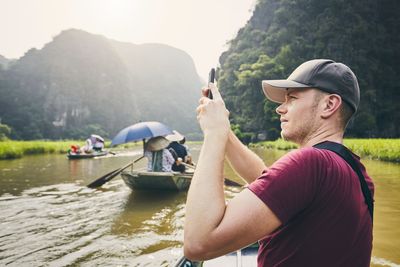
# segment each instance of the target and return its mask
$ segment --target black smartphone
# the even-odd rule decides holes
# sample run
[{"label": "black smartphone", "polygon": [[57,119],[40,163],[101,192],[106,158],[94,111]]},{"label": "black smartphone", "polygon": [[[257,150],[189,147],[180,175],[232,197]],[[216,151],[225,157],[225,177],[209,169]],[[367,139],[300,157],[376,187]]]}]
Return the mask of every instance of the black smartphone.
[{"label": "black smartphone", "polygon": [[[211,68],[209,75],[209,83],[214,83],[215,79],[215,69],[213,68]],[[213,96],[211,90],[209,90],[207,96],[208,98],[213,99]]]}]

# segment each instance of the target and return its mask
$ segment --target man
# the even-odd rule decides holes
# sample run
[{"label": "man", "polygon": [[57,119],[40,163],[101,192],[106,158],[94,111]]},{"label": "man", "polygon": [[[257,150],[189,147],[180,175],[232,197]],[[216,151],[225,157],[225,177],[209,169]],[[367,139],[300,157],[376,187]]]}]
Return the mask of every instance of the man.
[{"label": "man", "polygon": [[[351,70],[343,64],[328,60],[311,60],[302,64],[285,80],[263,81],[263,90],[268,99],[282,104],[275,110],[280,116],[283,138],[297,143],[300,148],[287,154],[268,168],[264,165],[263,161],[240,142],[231,131],[227,111],[218,89],[212,84],[208,85],[214,96],[214,101],[202,96],[198,110],[198,120],[204,134],[204,140],[197,166],[187,197],[184,237],[185,257],[195,260],[205,260],[220,256],[259,241],[260,245],[258,260],[258,266],[369,266],[372,246],[372,220],[362,192],[358,176],[342,157],[332,151],[313,147],[321,142],[330,141],[339,144],[343,142],[343,135],[348,121],[359,105],[359,89],[357,79]],[[250,184],[245,189],[226,203],[223,187],[223,164],[225,156],[236,172]],[[356,155],[352,155],[362,172],[373,194],[373,183]]]}]

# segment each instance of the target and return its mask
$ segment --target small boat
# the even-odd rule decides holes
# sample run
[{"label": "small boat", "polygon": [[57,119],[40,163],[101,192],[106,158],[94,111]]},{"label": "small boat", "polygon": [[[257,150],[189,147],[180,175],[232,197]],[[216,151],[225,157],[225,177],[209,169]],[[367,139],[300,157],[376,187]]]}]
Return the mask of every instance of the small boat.
[{"label": "small boat", "polygon": [[158,172],[138,171],[132,170],[134,171],[125,171],[121,173],[123,179],[127,186],[134,190],[162,190],[181,191],[186,190],[189,188],[191,180],[193,176],[193,172],[189,173],[171,172]]},{"label": "small boat", "polygon": [[257,263],[258,243],[254,244],[236,251],[214,259],[202,262],[196,262],[189,260],[184,257],[178,260],[174,267],[215,267],[226,266],[231,267],[229,266],[240,267],[257,267]]},{"label": "small boat", "polygon": [[84,159],[98,157],[104,156],[108,154],[110,152],[106,151],[98,151],[100,152],[95,151],[91,153],[75,153],[70,151],[67,155],[68,159]]}]

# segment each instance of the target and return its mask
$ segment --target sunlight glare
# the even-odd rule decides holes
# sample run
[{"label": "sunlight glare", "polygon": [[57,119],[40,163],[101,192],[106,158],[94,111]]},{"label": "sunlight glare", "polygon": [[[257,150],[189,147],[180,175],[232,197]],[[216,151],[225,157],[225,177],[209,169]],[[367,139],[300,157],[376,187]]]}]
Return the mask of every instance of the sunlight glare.
[{"label": "sunlight glare", "polygon": [[134,16],[135,18],[140,12],[140,0],[115,0],[111,1],[105,0],[93,0],[89,1],[88,0],[91,10],[88,10],[90,16],[93,16],[95,21],[100,21],[112,23],[117,24],[116,22],[124,22],[128,21],[130,17]]}]

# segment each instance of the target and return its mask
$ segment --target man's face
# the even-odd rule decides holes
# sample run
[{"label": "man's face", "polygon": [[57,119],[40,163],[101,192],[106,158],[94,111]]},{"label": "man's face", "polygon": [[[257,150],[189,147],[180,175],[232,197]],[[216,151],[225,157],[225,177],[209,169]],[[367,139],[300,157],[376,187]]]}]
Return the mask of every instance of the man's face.
[{"label": "man's face", "polygon": [[315,89],[289,89],[286,94],[285,101],[275,111],[280,115],[281,125],[281,137],[285,140],[294,142],[298,144],[302,144],[307,141],[310,136],[317,130],[318,125],[317,105],[318,107],[317,97],[318,91]]}]

